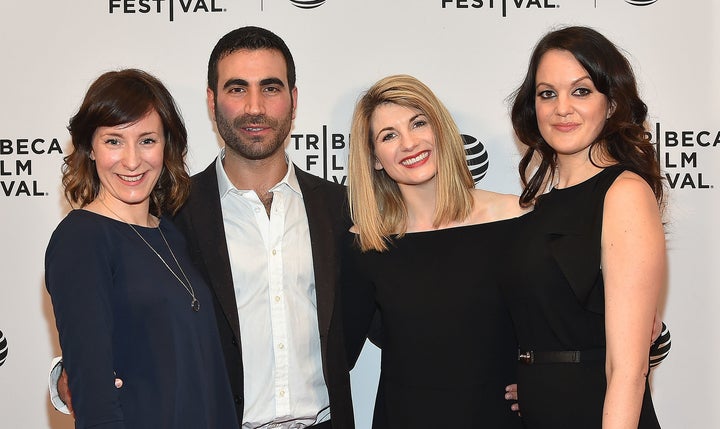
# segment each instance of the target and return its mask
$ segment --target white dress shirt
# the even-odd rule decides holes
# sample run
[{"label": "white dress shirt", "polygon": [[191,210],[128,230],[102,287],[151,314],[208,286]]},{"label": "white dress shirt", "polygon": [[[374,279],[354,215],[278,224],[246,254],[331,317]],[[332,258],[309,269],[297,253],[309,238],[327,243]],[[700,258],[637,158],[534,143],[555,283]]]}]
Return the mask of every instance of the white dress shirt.
[{"label": "white dress shirt", "polygon": [[317,312],[317,304],[309,228],[301,191],[292,164],[283,179],[270,189],[273,199],[269,218],[262,202],[253,190],[239,190],[232,185],[222,165],[223,150],[217,160],[216,166],[224,225],[231,267],[240,326],[245,396],[242,428],[273,428],[292,429],[301,428],[330,419],[329,400],[323,374]]}]

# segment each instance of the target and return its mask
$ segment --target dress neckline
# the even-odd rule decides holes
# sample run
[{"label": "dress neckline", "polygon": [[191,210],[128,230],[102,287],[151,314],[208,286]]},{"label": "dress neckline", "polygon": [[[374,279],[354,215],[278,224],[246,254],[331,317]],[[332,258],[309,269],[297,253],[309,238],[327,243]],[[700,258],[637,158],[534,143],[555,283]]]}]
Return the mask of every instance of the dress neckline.
[{"label": "dress neckline", "polygon": [[[119,220],[113,218],[99,213],[82,208],[78,209],[74,209],[75,212],[87,213],[95,217],[108,220],[116,224],[119,224],[127,226],[128,225],[126,222]],[[162,216],[158,218],[159,222],[157,227],[152,227],[144,226],[136,224],[131,224],[136,228],[149,231],[158,230],[163,223],[163,219]]]},{"label": "dress neckline", "polygon": [[[521,215],[514,217],[486,222],[462,225],[439,229],[410,232],[406,232],[402,237],[430,235],[443,232],[444,231],[466,231],[470,229],[489,227],[491,226],[514,221],[531,212],[531,210]],[[398,237],[397,234],[392,234],[395,239]]]},{"label": "dress neckline", "polygon": [[576,184],[563,188],[552,187],[548,193],[560,193],[564,191],[568,191],[579,188],[598,179],[609,171],[622,167],[618,164],[614,164],[603,168],[598,172],[590,177]]}]

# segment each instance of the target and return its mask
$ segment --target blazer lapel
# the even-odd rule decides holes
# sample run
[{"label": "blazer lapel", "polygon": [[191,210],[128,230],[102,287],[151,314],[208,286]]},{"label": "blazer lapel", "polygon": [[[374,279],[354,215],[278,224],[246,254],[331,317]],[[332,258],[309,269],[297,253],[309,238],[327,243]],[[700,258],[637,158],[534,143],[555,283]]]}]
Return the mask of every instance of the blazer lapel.
[{"label": "blazer lapel", "polygon": [[326,201],[319,185],[319,179],[305,172],[293,165],[302,193],[308,221],[311,243],[316,292],[319,332],[324,337],[328,332],[333,309],[335,294],[336,268],[338,268],[336,260],[335,235],[333,229],[336,220],[331,218],[331,211],[327,209],[327,204],[332,202]]},{"label": "blazer lapel", "polygon": [[236,338],[240,338],[240,330],[232,274],[224,229],[215,162],[213,162],[208,168],[194,177],[193,187],[187,208],[190,212],[191,225],[195,235],[193,242],[198,246],[204,268],[210,284],[227,319],[231,326]]}]

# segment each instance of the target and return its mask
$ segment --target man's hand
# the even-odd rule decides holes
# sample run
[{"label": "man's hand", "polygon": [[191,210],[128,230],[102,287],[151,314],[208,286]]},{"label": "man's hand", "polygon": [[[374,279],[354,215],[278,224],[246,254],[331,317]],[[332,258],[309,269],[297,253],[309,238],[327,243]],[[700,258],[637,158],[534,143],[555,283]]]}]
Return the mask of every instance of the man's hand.
[{"label": "man's hand", "polygon": [[[505,399],[509,401],[516,401],[511,404],[511,410],[516,412],[520,415],[520,410],[518,402],[517,384],[511,384],[506,387]],[[652,342],[654,342],[658,339],[662,332],[663,328],[663,324],[661,319],[657,313],[654,320],[652,335]]]},{"label": "man's hand", "polygon": [[519,404],[517,402],[518,398],[517,389],[517,384],[511,384],[506,387],[505,399],[511,401],[515,401],[511,406],[511,410],[517,412],[519,416],[520,414]]},{"label": "man's hand", "polygon": [[70,388],[69,387],[67,374],[64,368],[63,368],[59,378],[57,384],[58,395],[61,401],[63,401],[66,405],[70,413],[74,418],[74,411],[72,407]]},{"label": "man's hand", "polygon": [[[71,415],[74,417],[74,410],[72,406],[72,397],[69,386],[67,373],[64,368],[63,368],[57,383],[58,395],[60,399],[65,403]],[[123,381],[117,377],[114,383],[116,388],[120,389],[123,385]]]}]

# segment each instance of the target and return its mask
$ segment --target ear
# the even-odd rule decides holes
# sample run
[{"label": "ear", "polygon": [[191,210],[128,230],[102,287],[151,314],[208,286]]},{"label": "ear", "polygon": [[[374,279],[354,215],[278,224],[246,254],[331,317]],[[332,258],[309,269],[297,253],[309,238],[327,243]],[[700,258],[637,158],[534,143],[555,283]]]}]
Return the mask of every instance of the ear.
[{"label": "ear", "polygon": [[90,160],[94,162],[96,160],[94,152],[94,150],[91,150],[89,156]]},{"label": "ear", "polygon": [[616,109],[617,105],[618,104],[614,101],[611,101],[609,105],[607,115],[606,114],[606,119],[609,119],[614,113]]},{"label": "ear", "polygon": [[374,165],[375,170],[382,170],[384,169],[383,165],[382,165],[377,157],[373,157],[375,158]]},{"label": "ear", "polygon": [[296,117],[296,115],[298,96],[298,92],[297,87],[294,87],[291,92],[292,102],[293,102],[292,107],[293,105],[292,115],[292,117],[293,121]]},{"label": "ear", "polygon": [[206,91],[207,97],[207,105],[213,119],[214,121],[215,115],[215,95],[211,88],[209,86]]}]

